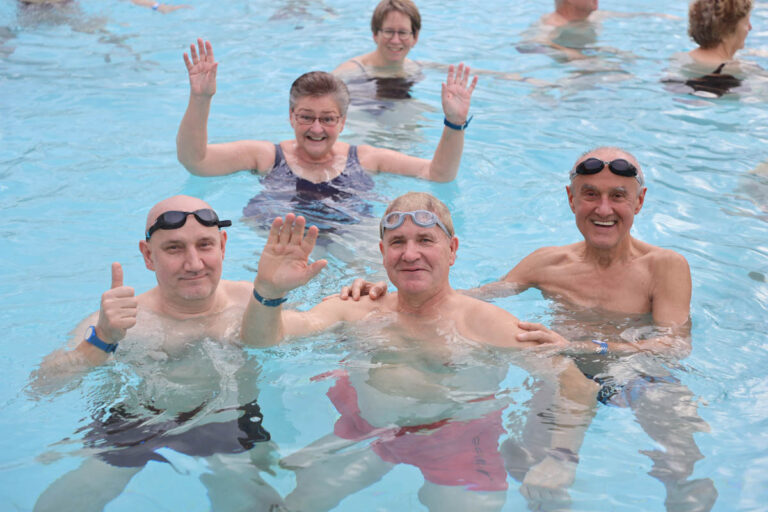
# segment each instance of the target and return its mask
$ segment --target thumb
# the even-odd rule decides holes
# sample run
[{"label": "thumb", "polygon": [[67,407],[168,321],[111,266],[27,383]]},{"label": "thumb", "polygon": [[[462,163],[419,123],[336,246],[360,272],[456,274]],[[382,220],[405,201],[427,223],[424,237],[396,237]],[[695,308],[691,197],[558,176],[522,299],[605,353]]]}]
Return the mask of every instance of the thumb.
[{"label": "thumb", "polygon": [[120,263],[114,261],[111,268],[112,277],[111,288],[112,289],[123,286],[123,270]]},{"label": "thumb", "polygon": [[307,272],[309,276],[308,281],[315,277],[327,264],[327,260],[323,259],[314,262],[308,266]]}]

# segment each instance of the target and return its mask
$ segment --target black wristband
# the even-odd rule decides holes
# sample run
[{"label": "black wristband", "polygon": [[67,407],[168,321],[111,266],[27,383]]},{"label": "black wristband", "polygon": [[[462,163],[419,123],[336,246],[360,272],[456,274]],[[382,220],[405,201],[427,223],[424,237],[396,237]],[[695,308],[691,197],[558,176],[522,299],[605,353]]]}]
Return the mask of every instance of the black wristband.
[{"label": "black wristband", "polygon": [[265,306],[272,307],[276,307],[282,304],[288,300],[285,297],[281,298],[270,299],[266,299],[259,294],[254,287],[253,291],[253,295],[256,301]]}]

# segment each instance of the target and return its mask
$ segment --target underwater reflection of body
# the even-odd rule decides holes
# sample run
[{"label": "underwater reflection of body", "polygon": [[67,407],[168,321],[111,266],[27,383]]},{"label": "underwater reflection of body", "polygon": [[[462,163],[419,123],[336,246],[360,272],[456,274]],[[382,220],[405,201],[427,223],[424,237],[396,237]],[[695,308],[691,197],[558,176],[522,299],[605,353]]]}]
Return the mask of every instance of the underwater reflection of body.
[{"label": "underwater reflection of body", "polygon": [[[345,498],[363,490],[383,478],[399,464],[417,467],[423,477],[418,494],[419,501],[431,511],[501,510],[507,500],[508,484],[499,441],[506,433],[503,419],[510,404],[519,409],[521,391],[516,378],[512,389],[502,389],[501,384],[509,372],[527,387],[528,372],[521,369],[521,355],[501,349],[483,347],[453,334],[436,344],[429,341],[393,338],[359,331],[359,347],[345,358],[340,369],[312,377],[313,382],[331,384],[326,394],[339,415],[330,433],[282,459],[281,465],[296,473],[296,488],[285,498],[288,509],[307,511],[330,510]],[[541,388],[554,392],[556,388],[543,371],[542,380],[549,383]],[[553,417],[552,410],[535,410],[529,415]],[[547,451],[548,445],[529,448],[533,451]],[[557,429],[562,425],[550,424],[543,427],[548,430]],[[551,399],[539,401],[549,408],[554,403]]]},{"label": "underwater reflection of body", "polygon": [[[649,474],[660,481],[666,488],[665,506],[668,511],[710,511],[719,495],[710,477],[690,480],[696,462],[704,458],[694,439],[695,434],[709,431],[709,425],[697,414],[697,397],[684,385],[674,370],[678,363],[672,358],[640,352],[629,355],[607,354],[588,354],[574,355],[573,359],[585,375],[601,385],[598,400],[604,406],[628,408],[632,410],[636,421],[659,448],[641,451],[654,462]],[[552,327],[573,342],[589,342],[594,339],[622,340],[627,343],[636,343],[664,334],[656,328],[650,315],[626,315],[577,307],[572,304],[556,301]],[[542,456],[522,449],[512,441],[507,441],[502,447],[510,475],[518,479]],[[539,446],[547,440],[540,437],[548,433],[538,423],[546,423],[546,418],[529,416],[523,440],[526,445]],[[546,399],[534,397],[537,402]],[[601,415],[598,407],[597,418]]]},{"label": "underwater reflection of body", "polygon": [[[122,493],[131,480],[149,463],[167,463],[174,466],[185,457],[204,457],[209,470],[200,477],[208,492],[213,510],[273,510],[283,502],[280,496],[258,477],[261,471],[269,471],[274,459],[275,447],[262,423],[263,415],[256,401],[259,366],[236,345],[212,340],[191,343],[176,353],[167,353],[159,340],[140,339],[129,334],[120,344],[128,349],[122,353],[119,365],[98,368],[87,386],[94,386],[94,392],[87,395],[96,397],[92,422],[79,429],[85,448],[72,454],[85,457],[81,466],[57,478],[40,496],[35,506],[36,511],[101,510]],[[152,321],[148,316],[141,319],[146,325]]]}]

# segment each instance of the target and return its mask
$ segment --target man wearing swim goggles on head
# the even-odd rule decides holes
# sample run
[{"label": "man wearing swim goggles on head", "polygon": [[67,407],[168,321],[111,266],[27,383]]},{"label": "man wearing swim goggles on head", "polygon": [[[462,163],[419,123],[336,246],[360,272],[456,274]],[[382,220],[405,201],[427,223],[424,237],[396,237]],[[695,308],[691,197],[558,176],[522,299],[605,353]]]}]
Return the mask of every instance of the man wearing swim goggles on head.
[{"label": "man wearing swim goggles on head", "polygon": [[[229,220],[222,220],[206,202],[190,196],[175,196],[159,202],[149,210],[139,246],[146,268],[156,273],[157,286],[137,296],[124,282],[122,265],[113,262],[111,286],[102,296],[100,310],[87,317],[74,331],[74,348],[54,352],[43,360],[32,384],[36,387],[59,385],[80,371],[106,362],[113,353],[136,381],[126,399],[122,394],[106,419],[96,415],[84,438],[85,445],[95,450],[83,467],[63,476],[42,494],[37,505],[42,510],[72,503],[100,510],[122,491],[124,485],[150,461],[169,462],[162,454],[174,451],[196,457],[242,456],[255,469],[249,478],[255,489],[244,489],[252,499],[260,494],[260,511],[282,505],[282,498],[258,477],[257,460],[274,450],[268,432],[261,427],[261,410],[252,397],[259,391],[244,385],[245,396],[232,392],[234,373],[250,371],[242,358],[240,330],[244,309],[252,295],[253,284],[220,279],[228,234],[220,228],[232,225]],[[81,473],[87,473],[87,480],[93,487],[86,498],[74,500],[70,494],[83,493],[79,486],[67,483],[83,481]],[[213,509],[227,508],[213,499]],[[143,390],[150,388],[152,395],[147,397]]]},{"label": "man wearing swim goggles on head", "polygon": [[[377,342],[377,350],[420,350],[431,363],[413,364],[407,357],[385,367],[397,372],[379,380],[372,376],[355,381],[340,376],[329,395],[342,416],[331,437],[342,443],[381,435],[370,447],[387,464],[405,463],[419,467],[426,481],[419,495],[425,505],[435,494],[451,500],[456,509],[482,510],[477,494],[459,492],[462,487],[494,493],[502,500],[507,487],[506,473],[497,449],[502,412],[494,411],[498,424],[485,416],[461,424],[451,423],[451,418],[431,416],[424,425],[398,424],[410,414],[395,409],[397,418],[383,417],[388,411],[382,396],[406,397],[414,393],[439,393],[447,389],[444,381],[434,382],[435,375],[423,366],[446,368],[437,375],[438,380],[448,376],[451,350],[470,350],[480,344],[523,350],[538,348],[541,343],[517,340],[518,319],[501,308],[456,292],[449,283],[449,271],[457,255],[458,243],[448,208],[429,193],[409,193],[395,199],[388,207],[380,223],[380,249],[385,270],[398,291],[376,301],[343,302],[338,296],[323,301],[308,311],[284,310],[281,306],[290,290],[305,284],[323,269],[325,260],[308,263],[319,230],[314,226],[305,231],[305,220],[292,214],[275,219],[260,259],[251,300],[242,323],[244,343],[268,346],[347,323],[364,328]],[[572,363],[559,357],[545,360],[535,357],[514,361],[529,370],[541,363],[544,379],[552,380],[559,391],[553,401],[565,401],[552,414],[591,414],[597,387],[580,373]],[[551,452],[562,456],[548,474],[554,486],[572,481],[582,431],[575,428],[551,438]],[[324,496],[334,493],[334,499],[327,499],[327,508],[342,499],[345,489],[327,458],[322,458],[323,471],[334,478],[333,485],[322,486]],[[285,500],[289,507],[300,510],[315,497],[304,488],[302,473],[297,471],[297,489]],[[362,474],[373,466],[385,472],[392,468],[362,456],[356,460]],[[429,402],[450,403],[450,399],[444,396],[422,402],[417,408],[427,411]],[[358,410],[361,403],[380,412],[375,418]],[[447,452],[441,437],[456,440]],[[400,427],[421,434],[407,437]],[[408,398],[399,401],[407,408]],[[461,435],[447,435],[460,429]],[[581,418],[575,424],[588,424]],[[471,442],[460,443],[455,437]]]}]

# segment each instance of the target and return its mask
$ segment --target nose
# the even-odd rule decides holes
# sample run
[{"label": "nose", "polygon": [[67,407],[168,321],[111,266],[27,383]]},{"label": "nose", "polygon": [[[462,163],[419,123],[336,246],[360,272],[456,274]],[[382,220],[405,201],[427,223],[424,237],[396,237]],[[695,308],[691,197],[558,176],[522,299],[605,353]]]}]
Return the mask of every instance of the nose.
[{"label": "nose", "polygon": [[408,240],[405,245],[404,251],[401,258],[405,261],[411,262],[417,260],[420,256],[417,245],[414,240]]},{"label": "nose", "polygon": [[203,261],[197,249],[192,247],[186,251],[184,265],[184,270],[191,272],[197,272],[203,269],[204,267]]},{"label": "nose", "polygon": [[604,195],[605,196],[601,196],[600,200],[595,210],[598,215],[603,216],[607,216],[613,213],[613,209],[610,201],[608,197]]}]

